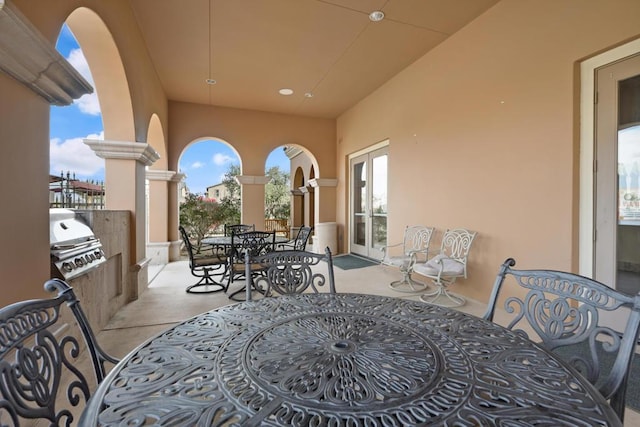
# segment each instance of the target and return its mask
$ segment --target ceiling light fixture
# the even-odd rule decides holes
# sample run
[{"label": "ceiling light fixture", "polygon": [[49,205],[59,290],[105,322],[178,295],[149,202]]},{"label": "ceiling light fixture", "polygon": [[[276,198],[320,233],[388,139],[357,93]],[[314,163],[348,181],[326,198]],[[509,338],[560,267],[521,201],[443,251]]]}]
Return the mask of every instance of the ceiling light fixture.
[{"label": "ceiling light fixture", "polygon": [[214,79],[209,78],[205,80],[208,85],[214,85],[218,82]]},{"label": "ceiling light fixture", "polygon": [[369,19],[373,22],[378,22],[383,20],[385,16],[384,12],[380,11],[381,10],[377,10],[372,12],[369,14]]},{"label": "ceiling light fixture", "polygon": [[288,96],[293,94],[293,90],[288,88],[282,88],[284,89],[280,89],[279,92],[281,95]]},{"label": "ceiling light fixture", "polygon": [[313,93],[309,92],[306,92],[304,95],[304,97],[308,98],[312,98],[314,96]]}]

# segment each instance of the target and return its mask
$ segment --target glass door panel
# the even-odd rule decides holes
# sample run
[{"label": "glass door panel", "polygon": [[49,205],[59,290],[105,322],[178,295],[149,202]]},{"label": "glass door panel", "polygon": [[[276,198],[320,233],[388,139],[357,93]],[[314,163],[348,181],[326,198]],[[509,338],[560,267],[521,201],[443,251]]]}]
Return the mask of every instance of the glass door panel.
[{"label": "glass door panel", "polygon": [[351,201],[351,230],[350,251],[357,254],[372,258],[378,259],[382,257],[381,248],[386,245],[387,237],[387,170],[388,156],[386,147],[351,159],[350,177],[351,185],[350,197]]}]

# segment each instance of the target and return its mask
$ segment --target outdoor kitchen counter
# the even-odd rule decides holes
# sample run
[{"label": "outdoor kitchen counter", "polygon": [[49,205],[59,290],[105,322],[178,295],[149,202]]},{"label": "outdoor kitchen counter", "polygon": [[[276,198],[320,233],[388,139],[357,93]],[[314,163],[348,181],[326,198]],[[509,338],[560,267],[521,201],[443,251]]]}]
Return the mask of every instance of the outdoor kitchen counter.
[{"label": "outdoor kitchen counter", "polygon": [[99,387],[82,417],[80,426],[140,425],[363,425],[372,426],[417,425],[504,425],[539,424],[559,426],[620,426],[615,413],[591,384],[549,353],[517,334],[485,320],[453,310],[405,299],[355,294],[305,294],[270,298],[226,306],[197,316],[168,330],[139,347],[120,362]]}]

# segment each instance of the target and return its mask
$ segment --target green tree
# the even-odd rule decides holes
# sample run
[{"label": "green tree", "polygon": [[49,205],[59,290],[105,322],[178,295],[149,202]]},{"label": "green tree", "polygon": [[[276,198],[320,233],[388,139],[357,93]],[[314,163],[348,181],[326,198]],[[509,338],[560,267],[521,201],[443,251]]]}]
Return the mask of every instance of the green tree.
[{"label": "green tree", "polygon": [[273,166],[268,169],[266,173],[270,180],[265,186],[265,218],[272,219],[288,219],[290,216],[290,203],[291,199],[290,192],[290,174],[282,170],[277,166]]},{"label": "green tree", "polygon": [[202,239],[212,230],[218,227],[222,221],[223,210],[215,200],[206,198],[197,194],[187,193],[185,201],[180,206],[180,223],[185,229],[191,238],[195,239],[195,248],[196,252],[200,252],[201,244]]},{"label": "green tree", "polygon": [[241,217],[241,191],[240,184],[236,181],[235,177],[240,174],[240,166],[235,164],[231,164],[226,172],[222,181],[226,188],[228,194],[220,201],[221,215],[221,223],[226,224],[236,224],[240,223]]}]

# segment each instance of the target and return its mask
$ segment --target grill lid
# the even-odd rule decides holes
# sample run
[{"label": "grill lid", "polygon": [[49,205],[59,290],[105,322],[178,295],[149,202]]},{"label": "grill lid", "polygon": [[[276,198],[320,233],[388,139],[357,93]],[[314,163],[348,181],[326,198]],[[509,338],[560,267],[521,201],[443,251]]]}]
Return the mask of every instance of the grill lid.
[{"label": "grill lid", "polygon": [[78,218],[73,210],[56,208],[50,210],[50,247],[52,263],[65,280],[71,279],[86,273],[102,264],[106,261],[101,242],[95,237],[91,228]]}]

